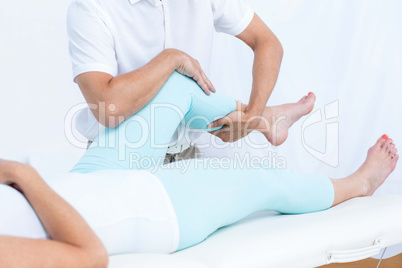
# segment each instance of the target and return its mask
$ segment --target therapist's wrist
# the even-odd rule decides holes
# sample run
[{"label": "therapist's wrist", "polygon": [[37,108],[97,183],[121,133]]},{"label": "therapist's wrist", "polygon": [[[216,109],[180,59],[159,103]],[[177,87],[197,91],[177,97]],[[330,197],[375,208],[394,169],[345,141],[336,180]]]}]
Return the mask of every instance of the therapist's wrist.
[{"label": "therapist's wrist", "polygon": [[166,57],[167,61],[173,63],[174,68],[175,70],[179,68],[181,65],[184,59],[184,54],[182,51],[175,49],[166,49],[162,52]]},{"label": "therapist's wrist", "polygon": [[248,122],[248,129],[257,129],[261,121],[263,114],[264,109],[260,109],[253,107],[247,106],[244,112],[247,118]]}]

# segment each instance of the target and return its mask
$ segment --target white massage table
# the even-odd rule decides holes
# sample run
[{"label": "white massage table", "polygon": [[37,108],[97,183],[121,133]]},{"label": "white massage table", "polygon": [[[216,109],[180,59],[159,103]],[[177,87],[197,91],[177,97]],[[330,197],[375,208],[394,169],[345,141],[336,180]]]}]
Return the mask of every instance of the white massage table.
[{"label": "white massage table", "polygon": [[[253,214],[239,222],[228,227],[222,228],[210,236],[206,241],[188,249],[170,255],[152,254],[132,254],[111,256],[109,268],[154,268],[159,267],[190,268],[222,268],[293,267],[314,267],[336,262],[350,262],[370,257],[379,253],[381,249],[397,244],[402,243],[402,195],[397,195],[354,198],[326,211],[300,215],[284,215],[271,211],[264,211]],[[82,152],[64,150],[57,152],[34,154],[27,158],[27,162],[35,167],[45,177],[53,173],[68,170],[76,160]]]},{"label": "white massage table", "polygon": [[193,267],[236,268],[271,267],[314,267],[336,262],[352,262],[373,256],[379,253],[381,249],[402,242],[402,196],[376,196],[355,198],[326,211],[301,215],[283,215],[270,211],[256,213],[233,225],[219,230],[202,243],[193,247],[171,255],[135,254],[111,256],[109,268],[137,267],[141,268],[162,267]]}]

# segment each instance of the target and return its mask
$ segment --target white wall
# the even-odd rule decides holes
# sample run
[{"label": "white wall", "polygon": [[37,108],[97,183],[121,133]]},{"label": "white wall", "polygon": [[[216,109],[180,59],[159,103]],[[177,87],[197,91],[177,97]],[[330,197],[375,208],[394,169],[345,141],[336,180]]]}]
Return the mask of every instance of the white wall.
[{"label": "white wall", "polygon": [[[353,1],[342,0],[332,1],[306,1],[302,0],[272,1],[248,0],[248,2],[278,36],[284,46],[285,54],[278,82],[269,104],[274,105],[297,100],[304,94],[312,90],[317,96],[316,110],[323,110],[325,106],[335,101],[339,101],[339,117],[313,125],[305,129],[305,141],[307,145],[320,151],[325,152],[326,123],[330,122],[337,123],[339,127],[339,164],[333,167],[324,163],[310,154],[302,144],[302,125],[304,118],[292,127],[288,141],[278,148],[269,148],[287,159],[288,168],[302,172],[316,172],[335,177],[345,176],[356,169],[365,158],[367,150],[384,132],[393,138],[397,146],[402,143],[402,126],[400,120],[402,113],[402,77],[402,32],[400,28],[402,20],[398,13],[402,6],[402,2],[396,0],[374,1],[361,0]],[[212,78],[217,88],[232,92],[237,99],[247,100],[249,94],[251,79],[251,51],[240,42],[228,36],[218,35],[214,61],[216,75]],[[402,181],[402,165],[399,165],[388,181]],[[402,187],[389,187],[388,192],[397,192],[402,194]]]},{"label": "white wall", "polygon": [[83,100],[77,87],[72,81],[71,65],[68,53],[68,43],[66,33],[65,19],[66,11],[70,1],[49,1],[45,0],[31,1],[21,0],[23,1],[9,1],[3,4],[0,10],[0,75],[1,79],[0,100],[0,116],[2,126],[0,136],[0,157],[9,158],[19,158],[27,152],[38,147],[49,146],[43,143],[55,144],[65,144],[64,131],[64,118],[70,107]]}]

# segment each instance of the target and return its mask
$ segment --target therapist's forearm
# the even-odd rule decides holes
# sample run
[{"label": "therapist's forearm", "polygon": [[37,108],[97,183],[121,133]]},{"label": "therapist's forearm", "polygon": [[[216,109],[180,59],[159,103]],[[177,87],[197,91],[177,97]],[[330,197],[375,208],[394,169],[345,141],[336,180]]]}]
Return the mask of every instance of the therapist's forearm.
[{"label": "therapist's forearm", "polygon": [[275,39],[267,39],[256,44],[254,48],[253,80],[252,90],[249,103],[245,112],[250,116],[258,116],[262,115],[264,109],[277,81],[282,60],[283,54],[283,49],[279,41]]},{"label": "therapist's forearm", "polygon": [[[158,92],[171,75],[178,67],[180,63],[180,59],[176,50],[165,50],[143,67],[128,73],[114,77],[109,83],[103,99],[109,104],[113,104],[116,110],[114,110],[112,115],[120,116],[123,120],[137,112],[149,103]],[[109,127],[113,127],[112,123]]]}]

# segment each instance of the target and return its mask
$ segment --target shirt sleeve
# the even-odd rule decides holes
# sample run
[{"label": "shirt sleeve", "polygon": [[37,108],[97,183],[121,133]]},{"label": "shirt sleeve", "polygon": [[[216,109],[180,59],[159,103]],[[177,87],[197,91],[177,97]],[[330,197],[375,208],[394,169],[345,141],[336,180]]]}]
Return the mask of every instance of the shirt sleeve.
[{"label": "shirt sleeve", "polygon": [[230,34],[234,36],[238,35],[244,31],[253,19],[254,13],[252,9],[241,0],[210,0],[213,14],[214,18],[214,23],[216,31],[225,33]]},{"label": "shirt sleeve", "polygon": [[76,84],[76,76],[83,73],[93,71],[105,72],[113,76],[117,76],[117,63],[114,45],[114,40],[112,35],[95,6],[91,6],[90,1],[82,1],[78,0],[71,3],[67,13],[67,32],[69,40],[69,51],[72,62],[73,74],[73,80]]}]

